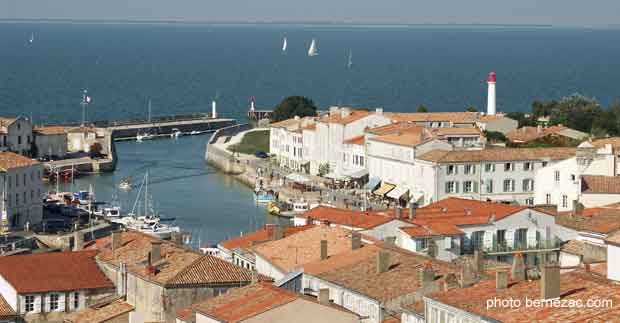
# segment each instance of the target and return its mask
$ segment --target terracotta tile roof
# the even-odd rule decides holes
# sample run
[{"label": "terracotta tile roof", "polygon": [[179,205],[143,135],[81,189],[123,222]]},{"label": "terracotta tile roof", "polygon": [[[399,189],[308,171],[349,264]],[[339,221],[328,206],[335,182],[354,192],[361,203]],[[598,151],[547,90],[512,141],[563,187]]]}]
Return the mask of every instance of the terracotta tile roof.
[{"label": "terracotta tile roof", "polygon": [[0,318],[9,318],[17,316],[17,314],[6,301],[2,295],[0,295]]},{"label": "terracotta tile roof", "polygon": [[476,112],[438,112],[416,113],[385,112],[384,115],[387,117],[396,121],[425,122],[442,122],[465,123],[475,123],[478,119],[479,114]]},{"label": "terracotta tile roof", "polygon": [[361,136],[357,136],[344,141],[345,144],[359,145],[363,145],[365,143],[365,139],[364,135],[359,135]]},{"label": "terracotta tile roof", "polygon": [[316,123],[312,123],[302,127],[302,131],[303,130],[313,131],[316,130]]},{"label": "terracotta tile roof", "polygon": [[36,127],[32,130],[37,134],[44,135],[63,135],[67,133],[66,128],[63,126],[45,126],[43,127]]},{"label": "terracotta tile roof", "polygon": [[417,209],[415,218],[413,224],[428,224],[445,223],[454,225],[483,224],[489,223],[491,219],[500,220],[527,208],[528,207],[511,205],[501,203],[480,201],[453,197],[450,197]]},{"label": "terracotta tile roof", "polygon": [[[127,263],[127,271],[159,285],[170,286],[212,284],[220,284],[232,282],[239,283],[246,283],[251,281],[251,272],[221,259],[195,252],[178,246],[171,242],[161,240],[141,234],[134,235],[130,233],[130,237],[122,237],[129,232],[123,232],[121,236],[123,244],[114,254],[110,247],[100,251],[98,259],[116,266],[121,262]],[[155,273],[148,271],[148,255],[151,250],[152,242],[157,240],[161,243],[161,260],[151,264],[156,269]]]},{"label": "terracotta tile roof", "polygon": [[[272,225],[266,225],[265,227],[259,230],[246,234],[246,235],[222,241],[218,244],[231,251],[237,248],[247,249],[252,246],[252,243],[257,244],[263,243],[271,240],[272,237],[276,230],[276,227]],[[313,225],[307,225],[303,226],[291,226],[283,228],[282,232],[284,237],[309,229],[313,227]]]},{"label": "terracotta tile roof", "polygon": [[576,148],[568,148],[562,147],[560,148],[490,148],[479,150],[466,150],[456,151],[434,150],[428,152],[418,157],[418,159],[434,162],[445,163],[470,162],[493,161],[502,161],[541,160],[545,159],[556,160],[566,159],[575,156]]},{"label": "terracotta tile roof", "polygon": [[579,231],[584,231],[604,234],[608,234],[620,228],[620,209],[604,208],[585,208],[581,214],[575,214],[572,212],[559,212],[555,217],[555,221],[556,225],[559,225]]},{"label": "terracotta tile roof", "polygon": [[271,124],[270,125],[271,128],[285,128],[289,130],[300,130],[306,127],[310,126],[315,125],[315,117],[304,117],[302,118],[292,118],[284,120]]},{"label": "terracotta tile roof", "polygon": [[[617,292],[618,285],[595,274],[576,271],[561,275],[560,289],[562,301],[581,301],[584,305],[588,300],[603,299],[608,299],[613,302],[613,306],[587,307],[577,307],[525,306],[525,299],[540,299],[540,280],[519,282],[502,291],[496,291],[495,286],[495,281],[485,281],[468,288],[456,289],[445,292],[434,293],[427,297],[434,300],[476,315],[483,316],[486,322],[490,319],[505,323],[535,322],[540,323],[571,322],[605,322],[598,320],[605,317],[617,320],[620,316],[620,296]],[[522,306],[491,307],[487,308],[487,301],[494,298],[520,300]]]},{"label": "terracotta tile roof", "polygon": [[425,305],[423,300],[421,299],[412,303],[403,305],[403,309],[409,312],[424,316]]},{"label": "terracotta tile roof", "polygon": [[40,162],[23,156],[12,152],[0,152],[0,169],[8,170],[17,168],[28,167],[41,164]]},{"label": "terracotta tile roof", "polygon": [[307,211],[297,217],[306,218],[310,217],[314,220],[325,221],[336,224],[363,229],[371,229],[394,220],[394,216],[389,213],[381,211],[360,211],[345,209],[320,206]]},{"label": "terracotta tile roof", "polygon": [[598,147],[596,148],[601,148],[606,147],[604,146],[608,144],[611,145],[614,150],[617,150],[620,146],[620,137],[608,137],[610,138],[606,138],[596,139],[591,142],[593,146]]},{"label": "terracotta tile roof", "polygon": [[[419,279],[419,269],[429,264],[435,269],[438,277],[458,271],[456,267],[452,264],[416,254],[386,243],[380,242],[376,244],[389,253],[390,265],[388,271],[381,273],[377,273],[376,255],[378,251],[369,257],[364,257],[359,261],[317,274],[316,277],[369,297],[379,301],[384,302],[420,291],[421,285]],[[356,250],[347,253],[363,252]]]},{"label": "terracotta tile roof", "polygon": [[59,291],[67,291],[89,289],[114,288],[114,286],[99,269],[95,260],[96,251],[82,251],[80,252],[67,252],[20,255],[5,257],[0,257],[0,275],[20,294]]},{"label": "terracotta tile roof", "polygon": [[398,316],[390,316],[386,318],[381,322],[384,323],[400,323],[401,321],[400,317]]},{"label": "terracotta tile roof", "polygon": [[581,177],[581,193],[600,194],[620,194],[620,177],[614,176],[583,175]]},{"label": "terracotta tile roof", "polygon": [[490,122],[502,119],[506,119],[513,120],[509,118],[502,114],[488,115],[484,114],[486,115],[481,115],[479,118],[480,121],[485,122]]},{"label": "terracotta tile roof", "polygon": [[[101,238],[87,242],[85,245],[85,249],[92,250],[98,250],[109,249],[111,246],[111,236],[106,236]],[[137,239],[146,239],[155,240],[155,238],[140,232],[132,230],[128,230],[121,234],[121,245],[124,245],[128,243]]]},{"label": "terracotta tile roof", "polygon": [[10,125],[18,119],[16,118],[10,118],[0,117],[0,127],[5,127]]},{"label": "terracotta tile roof", "polygon": [[365,110],[360,110],[350,109],[349,114],[345,116],[341,115],[341,111],[336,112],[332,114],[328,113],[320,117],[319,120],[320,122],[325,123],[348,124],[364,118],[375,113]]},{"label": "terracotta tile roof", "polygon": [[411,237],[421,237],[440,236],[463,235],[466,233],[459,229],[454,225],[450,223],[431,223],[419,225],[408,227],[404,227],[398,228],[402,231]]},{"label": "terracotta tile roof", "polygon": [[421,127],[413,122],[394,122],[389,124],[382,126],[371,128],[365,130],[366,133],[372,134],[380,136],[399,132],[410,128]]},{"label": "terracotta tile roof", "polygon": [[544,128],[540,127],[524,127],[512,130],[507,133],[506,136],[509,141],[516,142],[527,142],[531,141],[550,135],[557,135],[566,136],[571,138],[576,137],[580,138],[584,138],[588,136],[588,134],[572,129],[562,125],[557,125]]},{"label": "terracotta tile roof", "polygon": [[447,128],[444,127],[440,128],[435,128],[431,129],[431,132],[435,135],[439,136],[460,135],[476,135],[480,136],[483,135],[482,131],[477,127],[455,127]]},{"label": "terracotta tile roof", "polygon": [[368,258],[374,258],[377,252],[383,248],[374,244],[368,244],[370,245],[365,245],[360,248],[355,250],[351,250],[338,254],[332,256],[325,260],[318,260],[308,263],[303,266],[304,273],[316,276],[320,275],[320,274],[358,263]]},{"label": "terracotta tile roof", "polygon": [[415,146],[427,141],[433,139],[433,135],[431,133],[426,127],[420,126],[416,126],[414,127],[410,127],[393,133],[375,137],[369,138],[369,140],[407,146]]},{"label": "terracotta tile roof", "polygon": [[196,305],[195,308],[196,312],[205,314],[219,321],[231,323],[238,322],[245,320],[278,307],[295,300],[301,296],[277,287],[267,283],[257,283],[240,288],[232,289],[226,294],[213,298]]},{"label": "terracotta tile roof", "polygon": [[351,249],[350,231],[337,227],[330,227],[326,225],[321,225],[279,240],[268,242],[260,245],[253,248],[256,254],[261,256],[285,273],[290,271],[307,263],[320,259],[320,240],[327,240],[328,257]]},{"label": "terracotta tile roof", "polygon": [[108,322],[113,319],[130,312],[134,310],[133,306],[121,300],[117,300],[103,306],[91,307],[66,315],[63,322],[70,323],[101,323]]},{"label": "terracotta tile roof", "polygon": [[620,246],[620,231],[616,231],[608,236],[605,240],[607,242],[615,245]]},{"label": "terracotta tile roof", "polygon": [[561,246],[561,251],[564,252],[571,254],[580,256],[584,254],[584,242],[579,240],[571,240]]}]

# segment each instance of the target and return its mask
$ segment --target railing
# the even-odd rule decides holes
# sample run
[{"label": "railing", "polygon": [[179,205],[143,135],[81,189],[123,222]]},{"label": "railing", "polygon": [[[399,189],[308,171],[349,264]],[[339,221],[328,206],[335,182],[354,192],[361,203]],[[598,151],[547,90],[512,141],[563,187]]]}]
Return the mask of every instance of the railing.
[{"label": "railing", "polygon": [[[553,239],[539,240],[533,243],[523,242],[516,242],[509,246],[505,243],[500,243],[494,242],[491,246],[487,247],[481,246],[478,249],[488,254],[508,254],[520,252],[524,253],[542,251],[557,250],[560,248],[562,241],[559,239],[555,238]],[[476,248],[472,246],[465,248],[465,253],[472,253]]]}]

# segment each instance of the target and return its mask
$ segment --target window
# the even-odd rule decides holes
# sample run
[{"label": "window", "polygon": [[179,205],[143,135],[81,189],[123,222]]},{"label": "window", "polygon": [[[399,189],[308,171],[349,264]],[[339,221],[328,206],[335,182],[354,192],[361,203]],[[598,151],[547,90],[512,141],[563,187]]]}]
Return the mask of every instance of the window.
[{"label": "window", "polygon": [[474,251],[475,250],[481,250],[483,246],[484,234],[486,232],[482,231],[476,231],[472,233],[471,240],[471,245]]},{"label": "window", "polygon": [[446,190],[445,188],[446,193],[458,193],[457,184],[457,183],[453,181],[448,181],[450,182],[446,182]]},{"label": "window", "polygon": [[526,246],[527,238],[527,228],[516,229],[514,239],[515,247],[524,247]]},{"label": "window", "polygon": [[365,157],[361,156],[359,158],[359,166],[364,166],[364,158]]},{"label": "window", "polygon": [[485,181],[486,185],[486,193],[493,193],[493,181],[492,179],[488,179]]},{"label": "window", "polygon": [[533,179],[524,179],[522,185],[522,186],[524,192],[528,192],[533,191],[534,187],[534,183]]},{"label": "window", "polygon": [[529,206],[533,206],[534,204],[534,199],[532,198],[528,198],[525,200],[525,204]]},{"label": "window", "polygon": [[488,172],[494,172],[495,170],[495,164],[493,164],[487,163],[489,164],[485,164],[485,171]]},{"label": "window", "polygon": [[73,294],[72,292],[73,300],[73,308],[75,309],[79,309],[79,292],[74,292]]},{"label": "window", "polygon": [[475,165],[468,164],[464,166],[464,174],[475,174]]},{"label": "window", "polygon": [[457,166],[455,165],[448,165],[447,168],[447,175],[452,175],[457,174]]},{"label": "window", "polygon": [[18,138],[18,143],[20,146],[22,142],[21,137],[21,136],[16,137]]},{"label": "window", "polygon": [[473,181],[467,181],[463,182],[463,192],[466,193],[471,193],[475,191],[474,189],[474,185],[475,186]]},{"label": "window", "polygon": [[59,308],[59,294],[50,294],[50,310],[53,311],[57,311]]},{"label": "window", "polygon": [[554,180],[557,182],[561,181],[560,180],[560,171],[558,170],[557,169],[554,173]]},{"label": "window", "polygon": [[515,188],[515,181],[511,179],[507,179],[505,180],[504,181],[504,192],[514,192]]},{"label": "window", "polygon": [[546,203],[547,205],[551,204],[551,194],[547,193],[546,196]]},{"label": "window", "polygon": [[16,207],[19,206],[19,193],[16,193],[15,196],[15,205]]},{"label": "window", "polygon": [[513,171],[514,169],[514,163],[505,163],[504,166],[504,171]]},{"label": "window", "polygon": [[529,171],[533,170],[533,164],[530,162],[525,162],[523,165],[523,170],[525,171]]},{"label": "window", "polygon": [[568,206],[568,199],[567,195],[562,195],[562,206],[563,208],[567,208]]},{"label": "window", "polygon": [[542,167],[546,167],[548,164],[548,162],[547,161],[543,161],[542,163]]},{"label": "window", "polygon": [[34,308],[35,296],[31,295],[27,295],[26,297],[25,295],[25,312],[33,312],[34,310]]},{"label": "window", "polygon": [[505,233],[506,235],[506,230],[497,230],[497,242],[498,246],[506,246],[506,238]]},{"label": "window", "polygon": [[15,174],[15,187],[18,187],[19,185],[19,179],[18,174]]},{"label": "window", "polygon": [[416,251],[421,251],[425,249],[427,249],[428,245],[428,239],[424,238],[420,239],[416,239],[415,241],[416,245]]}]

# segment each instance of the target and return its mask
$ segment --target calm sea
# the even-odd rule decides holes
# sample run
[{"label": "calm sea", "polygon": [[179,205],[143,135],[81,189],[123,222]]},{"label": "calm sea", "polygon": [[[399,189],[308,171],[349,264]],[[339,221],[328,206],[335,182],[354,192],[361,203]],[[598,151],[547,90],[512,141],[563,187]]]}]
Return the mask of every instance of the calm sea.
[{"label": "calm sea", "polygon": [[[483,81],[490,70],[498,72],[498,109],[505,111],[527,111],[532,100],[558,98],[577,92],[594,97],[607,104],[618,98],[620,79],[620,30],[589,29],[388,27],[288,26],[237,26],[138,24],[0,23],[0,115],[32,115],[36,123],[79,121],[81,117],[80,98],[82,89],[86,87],[94,100],[87,114],[91,120],[145,117],[148,98],[152,100],[152,115],[210,111],[210,99],[218,97],[220,115],[243,118],[249,96],[255,96],[259,107],[271,107],[288,95],[308,95],[322,108],[337,104],[370,107],[382,106],[388,111],[413,111],[418,104],[425,104],[432,111],[461,110],[470,105],[484,107],[486,87]],[[72,189],[87,189],[92,183],[99,199],[108,201],[116,194],[126,212],[131,209],[136,192],[116,192],[115,186],[122,177],[132,176],[137,182],[149,169],[152,183],[150,187],[157,210],[165,216],[176,216],[178,224],[205,243],[227,238],[276,220],[254,205],[251,190],[206,166],[203,159],[206,136],[138,142],[118,143],[119,161],[116,173],[77,179]],[[320,55],[310,59],[305,53],[313,37],[317,40]],[[288,52],[281,52],[283,36],[288,38]],[[346,67],[350,51],[353,65]],[[35,40],[27,44],[32,32]]]}]

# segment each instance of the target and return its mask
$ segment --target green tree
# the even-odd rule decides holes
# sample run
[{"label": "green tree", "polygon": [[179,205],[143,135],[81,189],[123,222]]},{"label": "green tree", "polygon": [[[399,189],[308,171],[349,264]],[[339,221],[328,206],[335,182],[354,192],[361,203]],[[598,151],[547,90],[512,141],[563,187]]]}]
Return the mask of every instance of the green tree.
[{"label": "green tree", "polygon": [[554,125],[561,124],[574,129],[589,133],[591,132],[593,126],[594,120],[599,119],[603,111],[599,103],[593,98],[589,98],[578,94],[574,94],[561,100],[552,108],[550,116],[550,123]]},{"label": "green tree", "polygon": [[518,127],[531,126],[536,126],[536,120],[522,112],[511,112],[506,114],[507,117],[511,119],[516,120],[518,123]]},{"label": "green tree", "polygon": [[285,98],[282,102],[277,105],[272,113],[270,118],[272,122],[276,122],[292,118],[296,116],[302,117],[311,116],[316,116],[317,108],[312,100],[308,98],[301,96],[292,96]]},{"label": "green tree", "polygon": [[417,112],[420,113],[424,113],[429,112],[428,108],[425,105],[421,104],[417,107]]},{"label": "green tree", "polygon": [[324,163],[319,165],[319,176],[324,176],[329,173],[330,169],[330,167],[328,163]]},{"label": "green tree", "polygon": [[484,133],[484,134],[487,139],[488,140],[492,142],[506,142],[507,140],[504,134],[500,132],[493,131],[489,131],[485,130]]},{"label": "green tree", "polygon": [[468,112],[477,112],[479,111],[478,108],[472,105],[466,108],[467,113]]}]

